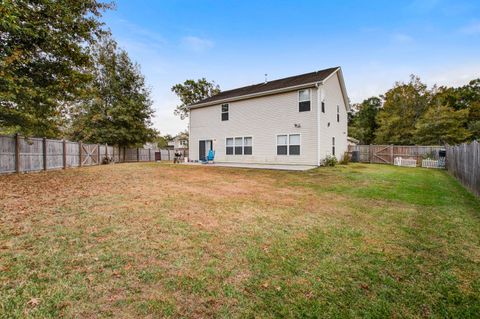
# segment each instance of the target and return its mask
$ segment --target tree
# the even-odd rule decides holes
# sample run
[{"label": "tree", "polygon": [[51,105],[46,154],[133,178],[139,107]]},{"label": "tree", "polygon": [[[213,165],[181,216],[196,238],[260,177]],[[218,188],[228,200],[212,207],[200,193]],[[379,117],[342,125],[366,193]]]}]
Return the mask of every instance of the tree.
[{"label": "tree", "polygon": [[91,61],[88,51],[88,45],[94,43],[99,35],[104,34],[103,24],[99,20],[103,11],[112,8],[113,4],[92,0],[68,0],[64,1],[48,0],[33,1],[21,0],[3,0],[0,6],[0,129],[31,135],[54,137],[60,135],[59,128],[63,125],[65,107],[79,97],[91,79],[88,69]]},{"label": "tree", "polygon": [[427,109],[430,103],[432,95],[425,84],[421,82],[418,77],[412,75],[408,83],[398,83],[383,96],[384,102],[383,107],[378,113],[377,118],[378,128],[376,132],[375,142],[381,144],[390,144],[409,145],[415,143],[416,122],[423,114]]},{"label": "tree", "polygon": [[445,105],[431,106],[416,123],[415,140],[418,144],[435,145],[442,145],[446,143],[451,144],[457,144],[465,141],[470,137],[471,133],[464,127],[467,120],[468,110],[465,109],[457,111],[451,107]]},{"label": "tree", "polygon": [[188,117],[188,106],[194,103],[196,103],[204,99],[215,95],[220,92],[220,87],[213,82],[209,82],[204,78],[196,80],[187,80],[182,84],[177,84],[172,87],[171,90],[173,92],[179,97],[182,104],[178,105],[175,110],[174,114],[179,116],[182,120]]},{"label": "tree", "polygon": [[381,99],[377,97],[370,97],[354,107],[358,110],[353,116],[349,130],[349,135],[359,140],[363,144],[371,144],[375,137],[375,132],[378,126],[376,121],[376,117],[382,105]]},{"label": "tree", "polygon": [[152,103],[149,90],[146,86],[144,78],[137,64],[132,63],[125,50],[118,49],[115,41],[107,37],[96,45],[91,52],[94,58],[94,66],[93,70],[94,78],[91,89],[92,96],[74,108],[73,112],[71,134],[73,139],[96,143],[105,143],[126,146],[142,145],[146,142],[154,140],[158,133],[152,127],[151,117],[153,116]]},{"label": "tree", "polygon": [[169,142],[172,141],[173,141],[173,137],[169,134],[167,134],[163,136],[158,136],[155,140],[155,141],[157,144],[158,148],[163,149],[167,148]]},{"label": "tree", "polygon": [[470,132],[471,139],[480,139],[480,79],[476,79],[471,81],[466,85],[457,88],[447,87],[440,87],[434,97],[437,104],[444,105],[455,110],[467,110],[467,118],[464,125]]}]

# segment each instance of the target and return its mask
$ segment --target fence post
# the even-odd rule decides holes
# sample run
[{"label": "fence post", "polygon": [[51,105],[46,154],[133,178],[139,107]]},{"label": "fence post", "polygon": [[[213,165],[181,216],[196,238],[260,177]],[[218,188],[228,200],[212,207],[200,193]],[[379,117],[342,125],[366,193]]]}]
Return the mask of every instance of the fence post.
[{"label": "fence post", "polygon": [[139,148],[137,148],[137,162],[141,161],[140,160],[139,153]]},{"label": "fence post", "polygon": [[149,149],[149,163],[151,160],[151,149]]},{"label": "fence post", "polygon": [[373,158],[372,153],[372,144],[370,144],[369,147],[369,162],[372,163],[372,156]]},{"label": "fence post", "polygon": [[391,162],[391,164],[394,164],[394,147],[392,143],[390,146]]},{"label": "fence post", "polygon": [[20,171],[20,148],[19,137],[19,133],[15,134],[15,170],[18,174]]},{"label": "fence post", "polygon": [[126,147],[124,146],[123,161],[124,162],[126,162]]},{"label": "fence post", "polygon": [[82,167],[82,141],[80,141],[79,143],[78,141],[79,149],[79,167]]},{"label": "fence post", "polygon": [[66,142],[67,141],[63,140],[63,157],[62,155],[63,159],[63,169],[66,169],[67,165],[66,154]]},{"label": "fence post", "polygon": [[43,168],[46,172],[47,168],[47,140],[44,136],[43,141]]},{"label": "fence post", "polygon": [[473,155],[472,170],[471,179],[472,177],[472,188],[477,195],[479,190],[474,186],[476,186],[477,176],[477,169],[476,169],[478,158],[477,160],[478,148],[478,143],[477,141],[473,141],[471,144],[471,151],[473,151]]},{"label": "fence post", "polygon": [[101,159],[100,152],[100,144],[97,144],[97,165],[100,165],[100,157]]}]

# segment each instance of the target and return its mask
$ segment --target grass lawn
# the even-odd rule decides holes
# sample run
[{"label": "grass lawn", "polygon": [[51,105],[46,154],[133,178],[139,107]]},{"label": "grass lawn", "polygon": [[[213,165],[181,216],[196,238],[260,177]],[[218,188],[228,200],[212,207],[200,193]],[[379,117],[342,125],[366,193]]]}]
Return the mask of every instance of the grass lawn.
[{"label": "grass lawn", "polygon": [[0,176],[0,318],[47,317],[117,317],[232,318],[324,317],[413,318],[478,317],[480,313],[480,203],[444,171],[361,164],[317,169],[305,172],[290,172],[149,163],[134,163],[20,175]]}]

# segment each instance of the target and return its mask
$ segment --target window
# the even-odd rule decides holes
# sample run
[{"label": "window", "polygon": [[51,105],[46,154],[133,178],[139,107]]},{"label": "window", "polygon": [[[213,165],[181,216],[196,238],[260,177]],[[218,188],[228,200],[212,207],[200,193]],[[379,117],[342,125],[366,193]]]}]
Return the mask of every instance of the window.
[{"label": "window", "polygon": [[321,112],[324,113],[325,113],[325,102],[322,101],[321,104]]},{"label": "window", "polygon": [[277,135],[277,155],[300,155],[300,134],[290,134],[288,135]]},{"label": "window", "polygon": [[277,138],[277,155],[288,155],[288,135],[278,135]]},{"label": "window", "polygon": [[187,140],[180,140],[180,145],[185,146],[187,146]]},{"label": "window", "polygon": [[340,108],[338,104],[337,107],[337,122],[340,122]]},{"label": "window", "polygon": [[229,104],[222,104],[221,109],[221,120],[224,121],[228,121],[229,119]]},{"label": "window", "polygon": [[243,153],[243,138],[241,137],[237,138],[235,138],[235,155],[242,155]]},{"label": "window", "polygon": [[233,138],[227,138],[226,141],[226,155],[233,155],[233,150],[234,142]]},{"label": "window", "polygon": [[332,137],[332,155],[335,156],[335,137]]},{"label": "window", "polygon": [[253,138],[251,137],[236,137],[234,138],[226,138],[226,155],[252,155],[253,151],[252,149],[253,147]]},{"label": "window", "polygon": [[244,137],[244,155],[252,155],[252,137]]},{"label": "window", "polygon": [[299,99],[298,97],[299,103],[299,112],[310,111],[310,90],[308,89],[304,90],[302,90],[298,91],[299,94]]},{"label": "window", "polygon": [[300,135],[298,134],[293,134],[289,135],[289,155],[300,155]]}]

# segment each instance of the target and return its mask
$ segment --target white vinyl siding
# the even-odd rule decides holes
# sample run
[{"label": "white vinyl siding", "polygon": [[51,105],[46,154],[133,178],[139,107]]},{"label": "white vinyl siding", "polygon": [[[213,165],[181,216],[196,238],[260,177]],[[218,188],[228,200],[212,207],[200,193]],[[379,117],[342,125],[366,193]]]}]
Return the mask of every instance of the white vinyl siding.
[{"label": "white vinyl siding", "polygon": [[[215,152],[215,161],[220,162],[271,164],[289,164],[316,165],[328,155],[332,155],[332,137],[335,137],[335,155],[340,159],[347,150],[347,118],[346,107],[340,86],[338,74],[334,74],[321,85],[321,92],[315,87],[309,88],[309,95],[311,106],[309,112],[299,112],[299,101],[305,97],[302,92],[302,98],[298,90],[266,96],[229,102],[228,113],[229,117],[228,121],[211,120],[217,119],[222,112],[222,103],[215,105],[190,110],[190,124],[189,157],[193,160],[198,160],[198,150],[199,140],[212,140]],[[291,156],[277,155],[277,135],[289,135],[300,134],[300,155]],[[242,155],[235,155],[235,141],[236,137],[242,137]],[[252,137],[252,155],[247,156],[246,150],[249,146],[250,141],[247,137]],[[324,101],[324,114],[319,102]],[[340,121],[337,123],[337,113]],[[287,140],[287,154],[289,153]],[[292,147],[294,154],[296,147]],[[231,154],[226,153],[231,150]]]},{"label": "white vinyl siding", "polygon": [[325,113],[321,113],[320,118],[320,138],[319,142],[320,152],[319,151],[321,161],[328,155],[333,156],[333,141],[332,137],[335,137],[335,157],[340,160],[348,148],[347,139],[347,120],[346,122],[347,114],[346,107],[340,86],[338,74],[335,74],[326,81],[323,86],[324,93]]},{"label": "white vinyl siding", "polygon": [[[310,88],[311,112],[298,112],[298,90],[284,93],[244,100],[229,102],[229,121],[212,122],[212,118],[217,118],[221,112],[221,104],[190,110],[190,142],[189,157],[193,160],[198,160],[198,141],[204,139],[213,139],[213,144],[216,162],[265,163],[317,165],[317,155],[316,88]],[[300,155],[292,156],[277,155],[276,148],[276,134],[286,132],[290,134],[301,134],[302,149]],[[253,150],[251,155],[244,154],[243,156],[227,154],[227,139],[236,137],[252,137]],[[244,145],[243,153],[248,145]],[[295,124],[300,124],[300,127],[295,127]]]}]

